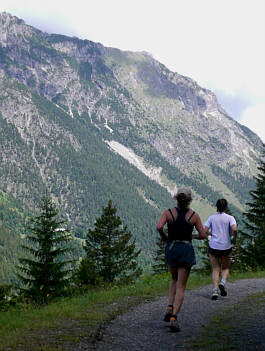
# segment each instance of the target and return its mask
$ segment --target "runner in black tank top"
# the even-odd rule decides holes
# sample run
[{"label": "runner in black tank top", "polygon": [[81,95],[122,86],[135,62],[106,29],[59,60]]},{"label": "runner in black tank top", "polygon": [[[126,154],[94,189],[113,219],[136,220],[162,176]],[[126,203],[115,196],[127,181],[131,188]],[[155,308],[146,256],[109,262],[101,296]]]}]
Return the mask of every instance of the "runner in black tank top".
[{"label": "runner in black tank top", "polygon": [[[184,297],[185,290],[191,267],[196,263],[195,258],[194,250],[191,243],[192,237],[198,239],[203,239],[207,237],[198,214],[188,208],[192,199],[190,189],[186,188],[180,188],[175,197],[177,201],[178,207],[167,210],[163,212],[157,225],[157,229],[160,234],[161,242],[166,244],[165,252],[168,265],[172,278],[169,291],[169,304],[164,317],[164,321],[170,322],[170,327],[172,331],[180,331],[177,319],[177,314],[179,313]],[[192,235],[192,232],[194,225],[199,233],[199,236]],[[168,236],[164,233],[163,228],[167,222],[168,228]],[[188,214],[189,210],[191,214]]]},{"label": "runner in black tank top", "polygon": [[189,222],[195,213],[194,210],[188,220],[186,219],[186,215],[189,210],[189,209],[182,210],[177,207],[175,207],[177,215],[175,219],[170,208],[169,211],[171,214],[173,221],[167,223],[168,229],[168,241],[179,240],[188,241],[192,242],[192,233],[194,226],[194,225]]}]

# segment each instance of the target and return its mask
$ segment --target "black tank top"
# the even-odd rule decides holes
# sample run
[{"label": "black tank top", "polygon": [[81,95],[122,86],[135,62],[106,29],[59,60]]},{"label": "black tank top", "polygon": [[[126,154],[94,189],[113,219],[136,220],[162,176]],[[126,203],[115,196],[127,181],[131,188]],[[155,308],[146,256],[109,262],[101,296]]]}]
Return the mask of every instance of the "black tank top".
[{"label": "black tank top", "polygon": [[[189,209],[183,211],[176,207],[175,208],[177,212],[177,217],[175,220],[172,213],[170,209],[169,210],[174,220],[170,224],[169,222],[167,223],[168,227],[168,240],[171,241],[176,240],[180,240],[191,241],[192,239],[192,233],[194,225],[188,222],[186,218],[185,217]],[[189,221],[191,218],[195,212],[193,212],[189,218]]]}]

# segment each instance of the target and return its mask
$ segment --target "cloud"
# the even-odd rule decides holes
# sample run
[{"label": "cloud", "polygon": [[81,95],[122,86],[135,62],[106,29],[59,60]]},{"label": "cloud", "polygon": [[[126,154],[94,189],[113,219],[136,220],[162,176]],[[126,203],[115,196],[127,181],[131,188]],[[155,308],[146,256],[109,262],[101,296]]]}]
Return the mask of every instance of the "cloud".
[{"label": "cloud", "polygon": [[212,87],[211,89],[216,95],[219,103],[230,116],[236,120],[237,120],[241,119],[244,112],[249,106],[253,104],[253,100],[248,96],[247,95],[245,91],[241,90],[239,90],[232,94],[229,94],[222,90]]},{"label": "cloud", "polygon": [[240,123],[248,127],[260,137],[265,144],[265,102],[263,102],[250,107],[245,110],[239,122]]}]

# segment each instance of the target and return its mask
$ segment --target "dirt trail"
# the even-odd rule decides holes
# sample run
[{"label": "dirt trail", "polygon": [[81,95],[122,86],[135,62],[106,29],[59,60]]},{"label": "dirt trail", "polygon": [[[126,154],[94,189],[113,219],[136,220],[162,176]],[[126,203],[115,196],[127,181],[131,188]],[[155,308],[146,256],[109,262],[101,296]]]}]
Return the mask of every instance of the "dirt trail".
[{"label": "dirt trail", "polygon": [[[165,351],[188,350],[187,343],[194,339],[204,325],[206,326],[214,312],[234,304],[248,295],[265,291],[265,279],[244,279],[227,284],[228,292],[228,297],[221,297],[216,301],[210,300],[211,286],[202,287],[195,290],[186,291],[185,298],[179,317],[181,332],[177,333],[169,332],[168,324],[162,321],[164,311],[168,301],[166,296],[149,303],[142,304],[113,320],[106,328],[100,340],[93,346],[93,350],[99,351]],[[78,350],[92,350],[88,345],[79,345]]]}]

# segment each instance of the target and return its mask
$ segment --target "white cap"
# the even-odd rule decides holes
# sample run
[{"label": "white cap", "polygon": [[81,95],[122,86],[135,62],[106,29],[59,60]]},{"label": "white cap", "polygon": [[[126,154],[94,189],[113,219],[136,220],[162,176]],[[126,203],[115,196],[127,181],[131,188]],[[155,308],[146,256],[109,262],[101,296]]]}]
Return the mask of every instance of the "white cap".
[{"label": "white cap", "polygon": [[174,197],[175,199],[178,195],[182,194],[185,194],[187,198],[188,198],[192,199],[192,193],[190,189],[186,187],[182,187],[178,189],[177,193]]}]

